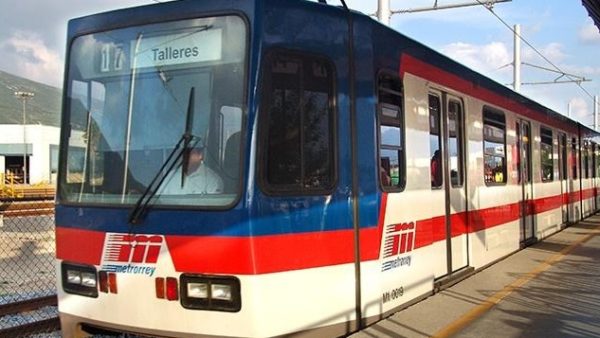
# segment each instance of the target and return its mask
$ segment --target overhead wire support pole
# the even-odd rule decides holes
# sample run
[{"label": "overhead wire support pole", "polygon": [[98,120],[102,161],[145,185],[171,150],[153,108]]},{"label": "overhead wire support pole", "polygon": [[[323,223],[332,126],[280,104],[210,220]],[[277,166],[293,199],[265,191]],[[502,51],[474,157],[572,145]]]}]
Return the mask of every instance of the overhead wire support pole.
[{"label": "overhead wire support pole", "polygon": [[577,81],[571,80],[567,80],[557,81],[559,80],[551,81],[531,82],[522,82],[521,85],[539,85],[558,84],[575,83],[586,82],[590,82],[592,81],[587,79],[585,80]]},{"label": "overhead wire support pole", "polygon": [[[523,65],[526,65],[531,67],[558,74],[561,75],[553,81],[540,82],[526,83],[521,84],[528,85],[542,84],[565,83],[575,83],[579,84],[583,82],[591,82],[592,80],[587,78],[567,73],[553,69],[532,64],[526,62],[522,62]],[[564,77],[568,78],[568,80],[559,80]]]},{"label": "overhead wire support pole", "polygon": [[[452,4],[444,5],[438,5],[436,0],[432,7],[424,7],[408,9],[394,10],[391,11],[391,14],[396,14],[413,13],[429,11],[436,10],[449,9],[466,7],[479,6],[483,5],[488,9],[492,8],[497,3],[511,2],[513,0],[493,0],[489,1],[485,1],[471,2]],[[378,0],[381,1],[390,1],[388,0]]]},{"label": "overhead wire support pole", "polygon": [[514,49],[513,72],[513,77],[514,81],[513,84],[513,88],[515,92],[520,92],[521,80],[521,61],[520,54],[521,56],[520,33],[520,25],[516,24],[514,27]]},{"label": "overhead wire support pole", "polygon": [[594,98],[594,130],[597,131],[598,131],[598,95],[595,95]]},{"label": "overhead wire support pole", "polygon": [[377,15],[378,21],[384,24],[389,26],[392,13],[390,9],[390,0],[378,0],[378,6]]}]

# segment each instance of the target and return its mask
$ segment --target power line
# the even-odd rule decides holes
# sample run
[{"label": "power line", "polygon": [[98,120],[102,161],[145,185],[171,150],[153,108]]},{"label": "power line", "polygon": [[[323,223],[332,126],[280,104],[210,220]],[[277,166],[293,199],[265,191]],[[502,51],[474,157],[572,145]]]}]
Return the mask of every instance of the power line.
[{"label": "power line", "polygon": [[[557,70],[559,73],[563,74],[572,81],[589,97],[594,101],[594,96],[582,86],[580,79],[575,78],[569,74],[563,71],[555,64],[545,56],[527,40],[523,36],[518,33],[496,13],[494,12],[492,8],[486,6],[487,9],[503,24],[514,34],[529,47],[544,60]],[[476,0],[482,5],[486,4],[481,0]]]}]

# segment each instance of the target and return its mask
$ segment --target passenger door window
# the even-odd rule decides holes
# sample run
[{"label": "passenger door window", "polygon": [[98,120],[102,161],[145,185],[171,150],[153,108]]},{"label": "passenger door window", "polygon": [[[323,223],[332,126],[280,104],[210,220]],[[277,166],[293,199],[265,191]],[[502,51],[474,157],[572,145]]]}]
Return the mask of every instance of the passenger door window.
[{"label": "passenger door window", "polygon": [[541,164],[542,170],[541,172],[542,182],[546,182],[553,181],[554,176],[553,167],[553,135],[552,130],[542,127],[540,129],[541,140],[540,147]]},{"label": "passenger door window", "polygon": [[429,96],[429,119],[430,131],[429,140],[431,159],[430,163],[431,181],[431,188],[441,188],[443,184],[442,156],[441,149],[441,128],[440,124],[441,106],[441,101],[439,96],[431,94]]},{"label": "passenger door window", "polygon": [[403,100],[403,91],[401,79],[396,75],[390,72],[382,72],[378,79],[378,94],[379,140],[380,180],[383,190],[388,191],[399,191],[403,189],[405,185],[404,116],[402,108]]},{"label": "passenger door window", "polygon": [[484,126],[483,130],[484,148],[484,177],[486,185],[497,184],[501,184],[506,183],[506,126],[504,113],[485,107],[483,111],[483,120]]}]

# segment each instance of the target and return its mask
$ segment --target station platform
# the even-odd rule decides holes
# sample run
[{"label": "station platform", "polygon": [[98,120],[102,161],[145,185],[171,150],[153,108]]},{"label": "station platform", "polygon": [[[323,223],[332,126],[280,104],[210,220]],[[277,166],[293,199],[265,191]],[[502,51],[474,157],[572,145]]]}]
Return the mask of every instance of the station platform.
[{"label": "station platform", "polygon": [[355,338],[390,337],[558,337],[600,337],[600,215],[594,215],[579,223],[575,224],[476,273],[468,278],[349,337]]}]

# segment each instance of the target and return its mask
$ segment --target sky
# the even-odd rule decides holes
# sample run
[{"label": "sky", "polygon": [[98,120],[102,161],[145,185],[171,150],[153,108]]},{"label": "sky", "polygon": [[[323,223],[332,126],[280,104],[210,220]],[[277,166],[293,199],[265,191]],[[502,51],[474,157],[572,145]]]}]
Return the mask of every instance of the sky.
[{"label": "sky", "polygon": [[[533,66],[555,69],[591,80],[581,83],[581,87],[574,83],[543,85],[522,85],[520,93],[550,108],[566,115],[570,105],[572,118],[588,125],[593,125],[594,95],[600,95],[600,33],[579,0],[513,0],[493,5],[493,12],[511,28],[515,23],[521,25],[521,34],[528,43],[522,42],[522,72],[522,83],[543,82],[567,79],[557,73],[539,70]],[[18,1],[0,0],[0,70],[57,87],[61,86],[64,66],[67,23],[69,19],[104,11],[127,7],[150,4],[164,0],[22,0]],[[392,15],[390,27],[450,57],[503,84],[512,84],[513,33],[484,6]],[[470,0],[391,0],[391,9],[402,10],[448,4],[470,2]],[[377,0],[346,0],[349,7],[371,15],[376,12]],[[545,60],[526,44],[531,45],[553,64]],[[340,0],[328,0],[332,5],[340,5]]]}]

